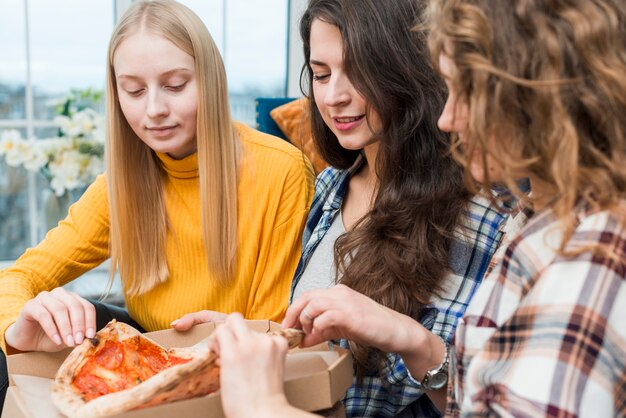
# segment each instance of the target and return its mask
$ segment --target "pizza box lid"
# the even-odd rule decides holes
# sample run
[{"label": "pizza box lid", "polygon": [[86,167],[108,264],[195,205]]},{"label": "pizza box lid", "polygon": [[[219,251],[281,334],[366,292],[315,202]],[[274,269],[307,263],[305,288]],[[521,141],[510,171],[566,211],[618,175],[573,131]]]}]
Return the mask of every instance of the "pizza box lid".
[{"label": "pizza box lid", "polygon": [[[331,408],[343,398],[347,389],[352,383],[353,368],[351,355],[348,351],[340,349],[329,350],[327,343],[312,348],[291,350],[287,360],[285,372],[285,390],[287,398],[292,405],[307,411],[317,411]],[[12,375],[21,375],[51,379],[72,348],[55,353],[31,352],[6,356],[11,388],[8,390],[1,418],[37,418],[29,410],[25,397],[15,385]],[[219,392],[203,397],[174,402],[153,407],[112,415],[115,418],[145,418],[157,416],[177,416],[211,418],[224,417]],[[194,326],[189,332],[178,332],[174,330],[165,330],[147,333],[148,337],[165,347],[183,347],[193,345],[211,334],[217,325],[213,322]],[[268,321],[254,320],[246,322],[250,328],[260,332],[264,332],[281,328],[278,324]]]}]

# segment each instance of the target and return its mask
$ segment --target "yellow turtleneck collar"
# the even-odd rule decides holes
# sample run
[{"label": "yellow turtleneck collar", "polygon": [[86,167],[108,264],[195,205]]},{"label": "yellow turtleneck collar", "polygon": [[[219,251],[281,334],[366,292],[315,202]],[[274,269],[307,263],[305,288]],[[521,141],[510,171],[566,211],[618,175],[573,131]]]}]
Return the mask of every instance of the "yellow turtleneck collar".
[{"label": "yellow turtleneck collar", "polygon": [[176,178],[193,178],[198,177],[198,165],[197,152],[194,153],[182,159],[174,159],[167,154],[158,152],[156,153],[163,167],[169,176]]}]

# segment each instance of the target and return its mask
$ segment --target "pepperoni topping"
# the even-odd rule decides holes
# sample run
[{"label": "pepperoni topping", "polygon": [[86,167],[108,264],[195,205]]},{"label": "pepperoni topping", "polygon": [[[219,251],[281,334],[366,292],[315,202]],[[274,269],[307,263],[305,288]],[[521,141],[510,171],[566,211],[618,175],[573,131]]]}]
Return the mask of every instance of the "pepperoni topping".
[{"label": "pepperoni topping", "polygon": [[109,389],[107,385],[106,381],[92,374],[81,374],[76,376],[73,382],[74,386],[81,392],[85,400],[89,401],[101,396],[109,393]]},{"label": "pepperoni topping", "polygon": [[122,345],[119,341],[107,341],[102,349],[96,354],[94,359],[97,364],[105,368],[110,370],[114,370],[118,368],[123,364],[124,358],[124,349]]},{"label": "pepperoni topping", "polygon": [[182,358],[174,356],[169,356],[165,350],[140,337],[119,341],[106,341],[101,349],[96,352],[83,366],[76,374],[72,383],[75,389],[82,394],[85,400],[89,401],[103,395],[131,388],[141,383],[163,370],[173,366],[190,362],[191,358]]}]

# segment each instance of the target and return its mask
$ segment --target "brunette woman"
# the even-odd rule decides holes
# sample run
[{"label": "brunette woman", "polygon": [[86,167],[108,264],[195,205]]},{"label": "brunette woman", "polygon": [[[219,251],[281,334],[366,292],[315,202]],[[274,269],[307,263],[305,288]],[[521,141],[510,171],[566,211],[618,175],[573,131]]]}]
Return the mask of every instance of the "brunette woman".
[{"label": "brunette woman", "polygon": [[[303,16],[300,25],[306,63],[303,80],[310,102],[313,137],[321,154],[332,166],[318,176],[315,195],[304,234],[303,253],[292,287],[294,301],[311,298],[310,291],[341,284],[426,325],[447,342],[451,339],[456,323],[481,280],[498,242],[500,225],[505,216],[488,207],[490,201],[478,193],[473,199],[465,190],[461,168],[450,154],[449,136],[438,129],[437,122],[445,101],[445,85],[430,62],[425,34],[410,30],[421,21],[426,3],[412,0],[312,0]],[[343,340],[338,343],[353,350],[356,367],[355,381],[343,401],[348,416],[395,416],[416,401],[410,408],[424,415],[435,413],[424,393],[424,382],[411,376],[398,353],[353,340]]]}]

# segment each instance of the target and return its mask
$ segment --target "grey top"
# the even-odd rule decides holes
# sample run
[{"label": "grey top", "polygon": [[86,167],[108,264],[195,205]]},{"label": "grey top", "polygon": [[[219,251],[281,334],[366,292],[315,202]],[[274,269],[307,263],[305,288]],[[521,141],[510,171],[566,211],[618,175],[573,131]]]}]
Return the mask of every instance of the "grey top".
[{"label": "grey top", "polygon": [[325,288],[330,288],[336,284],[336,267],[334,261],[334,246],[335,242],[339,236],[345,233],[345,229],[343,223],[341,210],[339,210],[329,229],[322,239],[313,253],[303,273],[294,290],[293,299],[294,301],[300,297],[304,292],[311,290]]}]

